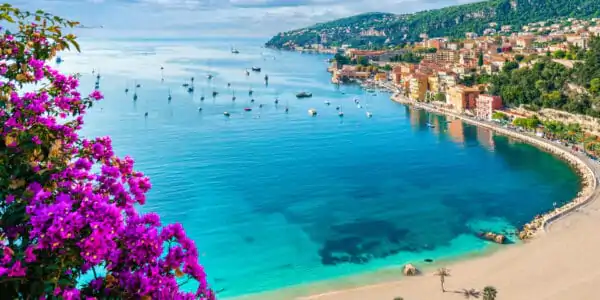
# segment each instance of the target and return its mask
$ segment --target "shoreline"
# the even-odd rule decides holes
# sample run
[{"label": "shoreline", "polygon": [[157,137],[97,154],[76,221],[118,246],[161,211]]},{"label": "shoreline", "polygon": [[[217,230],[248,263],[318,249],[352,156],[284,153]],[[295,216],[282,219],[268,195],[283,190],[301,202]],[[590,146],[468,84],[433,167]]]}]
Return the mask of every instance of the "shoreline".
[{"label": "shoreline", "polygon": [[[578,221],[582,217],[564,218],[596,203],[600,193],[598,186],[597,166],[593,165],[588,158],[572,153],[568,148],[544,139],[508,129],[495,124],[474,120],[468,117],[412,101],[398,94],[393,94],[390,100],[404,105],[418,107],[430,112],[457,118],[469,124],[487,129],[502,135],[517,139],[549,153],[566,162],[574,169],[581,181],[581,188],[576,197],[551,211],[542,213],[524,226],[524,243],[508,247],[498,246],[480,253],[474,253],[443,259],[421,269],[423,275],[430,275],[435,267],[448,266],[453,269],[468,268],[482,273],[472,281],[480,281],[490,276],[485,266],[493,264],[508,257],[512,258],[503,262],[501,268],[516,269],[528,264],[543,250],[550,253],[557,249],[542,249],[541,243],[555,243],[565,234],[570,234],[573,229],[565,230],[571,225],[566,222],[556,222],[565,220]],[[304,284],[279,290],[238,297],[233,299],[264,299],[343,300],[372,298],[383,299],[391,299],[395,296],[407,297],[415,294],[417,299],[445,299],[455,297],[463,298],[461,294],[443,293],[435,290],[424,298],[422,293],[416,293],[417,286],[427,286],[440,284],[435,277],[425,276],[408,277],[401,275],[401,265],[365,274],[353,276],[345,280],[334,279],[321,282]],[[508,299],[533,299],[530,297],[521,297],[522,289],[514,288],[517,297]],[[359,278],[367,278],[376,274],[382,275],[374,282],[363,281]],[[521,264],[517,263],[516,255],[520,258],[532,256],[531,260],[526,261]],[[558,227],[555,234],[542,235],[550,230],[554,224]],[[376,83],[373,86],[390,91],[389,87]],[[396,274],[385,281],[386,273]],[[503,280],[514,278],[514,275],[500,277]],[[595,245],[600,251],[600,237]],[[553,255],[541,255],[551,260]],[[600,273],[593,274],[600,281]],[[561,299],[539,297],[538,299]],[[557,242],[564,246],[570,243]],[[597,251],[591,249],[586,254]],[[562,282],[558,282],[556,287],[560,287]],[[541,267],[538,262],[534,267]],[[595,223],[594,229],[600,225]],[[481,290],[484,286],[476,286]],[[497,285],[492,280],[491,285]],[[528,278],[523,281],[534,280]],[[466,268],[473,265],[477,267]]]},{"label": "shoreline", "polygon": [[458,114],[444,109],[437,108],[410,100],[398,94],[394,94],[389,98],[393,101],[401,104],[420,108],[430,112],[453,117],[471,125],[488,129],[499,134],[517,139],[523,142],[534,146],[553,155],[566,162],[577,171],[577,174],[581,180],[582,189],[578,192],[577,197],[567,202],[563,206],[557,207],[551,211],[542,213],[524,226],[524,230],[520,232],[519,237],[522,240],[527,240],[535,237],[541,233],[547,232],[550,225],[564,217],[580,207],[587,205],[594,200],[594,193],[598,188],[598,178],[588,163],[583,160],[587,158],[580,157],[566,149],[562,145],[553,143],[548,140],[521,132],[517,132],[500,126],[496,124],[475,120],[463,115]]}]

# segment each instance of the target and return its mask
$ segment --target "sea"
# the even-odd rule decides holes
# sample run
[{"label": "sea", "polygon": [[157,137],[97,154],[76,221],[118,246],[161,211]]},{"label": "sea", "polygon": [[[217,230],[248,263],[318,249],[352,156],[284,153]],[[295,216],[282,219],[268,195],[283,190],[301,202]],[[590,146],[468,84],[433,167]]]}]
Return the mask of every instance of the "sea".
[{"label": "sea", "polygon": [[[106,97],[89,111],[83,133],[89,137],[110,135],[118,155],[134,157],[137,169],[149,176],[153,185],[142,212],[157,212],[165,223],[180,222],[197,245],[212,288],[224,299],[286,288],[373,274],[381,270],[392,270],[399,277],[405,262],[427,267],[426,259],[437,261],[483,253],[495,246],[477,236],[482,231],[510,233],[539,214],[574,198],[580,187],[580,180],[568,165],[549,154],[524,143],[454,120],[392,102],[389,93],[382,91],[368,92],[355,85],[331,85],[326,61],[330,55],[278,51],[261,47],[266,38],[195,38],[137,38],[81,41],[82,54],[66,53],[57,68],[81,75],[81,90],[86,93],[92,90],[99,74],[99,87]],[[312,98],[296,99],[296,93],[311,92]],[[308,114],[309,108],[318,111],[314,117]],[[261,67],[261,72],[250,71],[252,66]],[[184,84],[194,87],[190,93]],[[232,54],[232,46],[240,53]]]}]

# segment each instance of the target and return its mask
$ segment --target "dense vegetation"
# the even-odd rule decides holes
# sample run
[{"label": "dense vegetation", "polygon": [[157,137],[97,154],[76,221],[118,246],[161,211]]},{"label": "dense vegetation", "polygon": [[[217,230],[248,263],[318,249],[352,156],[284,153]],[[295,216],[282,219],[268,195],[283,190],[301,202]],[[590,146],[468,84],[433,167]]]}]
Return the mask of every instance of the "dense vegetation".
[{"label": "dense vegetation", "polygon": [[[100,79],[98,75],[95,89],[87,96],[78,90],[80,76],[64,74],[50,63],[62,50],[79,50],[75,35],[67,33],[80,24],[39,11],[33,13],[21,11],[4,3],[0,8],[0,109],[0,217],[0,299],[215,299],[214,293],[208,289],[205,272],[198,261],[198,249],[185,233],[181,224],[162,224],[157,214],[137,212],[144,203],[151,185],[148,177],[134,170],[134,160],[128,156],[121,158],[115,155],[110,137],[86,138],[81,135],[86,110],[104,97],[99,90]],[[179,287],[188,280],[197,290],[186,292]]]},{"label": "dense vegetation", "polygon": [[[462,5],[404,15],[397,15],[382,13],[368,13],[319,24],[306,28],[278,34],[265,44],[269,46],[279,48],[285,48],[284,44],[290,42],[295,45],[304,46],[320,43],[332,46],[348,44],[354,47],[382,47],[420,40],[419,35],[425,33],[432,37],[446,36],[453,37],[464,37],[466,32],[474,32],[480,34],[494,22],[498,24],[494,29],[502,25],[513,25],[516,29],[528,23],[555,19],[561,17],[573,17],[584,18],[600,16],[600,1],[594,0],[493,0],[482,2]],[[376,36],[361,35],[361,32],[371,29],[376,30],[386,35]],[[328,36],[326,42],[321,39],[321,34]]]},{"label": "dense vegetation", "polygon": [[600,118],[600,39],[592,39],[589,50],[583,55],[583,62],[575,64],[575,68],[571,69],[553,61],[548,57],[539,57],[531,67],[518,68],[518,62],[507,62],[498,76],[491,77],[489,93],[502,96],[504,103],[510,106],[517,106],[524,105],[527,109],[536,110],[543,108],[553,108],[579,114],[584,114]]}]

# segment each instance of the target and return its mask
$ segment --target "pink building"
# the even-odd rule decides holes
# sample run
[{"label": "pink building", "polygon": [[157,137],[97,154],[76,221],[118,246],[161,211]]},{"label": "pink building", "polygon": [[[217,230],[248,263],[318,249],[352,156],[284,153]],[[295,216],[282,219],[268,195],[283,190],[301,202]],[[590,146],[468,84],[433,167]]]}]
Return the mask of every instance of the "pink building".
[{"label": "pink building", "polygon": [[475,112],[477,117],[483,119],[487,120],[491,120],[492,115],[493,111],[502,108],[502,100],[500,96],[496,96],[484,94],[482,94],[477,97],[476,102],[476,107]]}]

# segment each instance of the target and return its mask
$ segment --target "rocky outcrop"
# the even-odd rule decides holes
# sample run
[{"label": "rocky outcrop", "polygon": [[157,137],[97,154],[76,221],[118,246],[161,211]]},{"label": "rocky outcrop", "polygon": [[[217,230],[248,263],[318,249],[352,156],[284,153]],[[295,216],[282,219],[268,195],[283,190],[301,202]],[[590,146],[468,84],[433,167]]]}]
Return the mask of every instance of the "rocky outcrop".
[{"label": "rocky outcrop", "polygon": [[497,234],[492,232],[486,232],[484,233],[480,233],[480,237],[486,240],[500,244],[503,244],[508,241],[507,240],[505,236],[501,234]]},{"label": "rocky outcrop", "polygon": [[418,270],[415,266],[411,264],[408,264],[404,266],[403,270],[403,274],[406,276],[413,276],[418,275],[419,271]]}]

